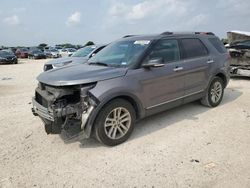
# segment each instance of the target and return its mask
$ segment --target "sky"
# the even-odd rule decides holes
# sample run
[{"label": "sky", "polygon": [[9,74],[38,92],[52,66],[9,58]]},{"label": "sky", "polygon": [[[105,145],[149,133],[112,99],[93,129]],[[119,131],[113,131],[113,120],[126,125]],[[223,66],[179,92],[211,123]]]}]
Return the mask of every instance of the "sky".
[{"label": "sky", "polygon": [[226,32],[232,30],[250,31],[250,0],[210,0],[208,1],[194,0],[99,0],[0,0],[0,46],[34,46],[42,43],[46,43],[50,45],[65,43],[80,44],[84,44],[88,41],[93,41],[98,44],[108,43],[129,34],[154,34],[161,33],[165,31],[211,31],[220,37],[226,37]]}]

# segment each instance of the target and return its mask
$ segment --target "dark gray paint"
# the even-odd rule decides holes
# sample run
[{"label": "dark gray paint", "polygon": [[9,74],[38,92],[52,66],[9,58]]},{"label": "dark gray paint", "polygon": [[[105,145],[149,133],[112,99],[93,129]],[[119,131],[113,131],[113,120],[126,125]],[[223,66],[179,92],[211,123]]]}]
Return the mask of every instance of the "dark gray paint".
[{"label": "dark gray paint", "polygon": [[[213,36],[205,35],[184,35],[186,34],[174,35],[138,36],[120,39],[123,40],[151,40],[156,41],[160,39],[175,38],[197,38],[201,40],[208,49],[209,53],[208,56],[191,59],[182,60],[175,62],[169,63],[162,67],[144,69],[141,65],[148,52],[144,54],[142,58],[134,66],[127,68],[116,68],[82,64],[73,66],[69,66],[53,70],[43,73],[38,77],[38,81],[53,86],[65,86],[85,84],[95,82],[97,82],[94,88],[90,89],[89,91],[98,101],[97,105],[89,117],[86,127],[90,130],[99,111],[107,102],[117,97],[128,97],[134,101],[138,110],[138,114],[137,119],[192,101],[199,99],[204,96],[207,87],[214,76],[220,74],[225,80],[225,87],[229,80],[229,73],[228,54],[219,54],[207,39]],[[179,67],[183,67],[183,69],[179,71],[174,70]],[[207,63],[213,59],[213,63]],[[154,42],[151,43],[153,46]]]},{"label": "dark gray paint", "polygon": [[52,86],[66,86],[91,83],[102,80],[110,79],[118,77],[123,76],[126,74],[127,69],[125,68],[119,68],[109,67],[99,66],[84,64],[76,64],[78,65],[67,66],[56,69],[52,69],[52,70],[41,73],[37,78],[38,81]]}]

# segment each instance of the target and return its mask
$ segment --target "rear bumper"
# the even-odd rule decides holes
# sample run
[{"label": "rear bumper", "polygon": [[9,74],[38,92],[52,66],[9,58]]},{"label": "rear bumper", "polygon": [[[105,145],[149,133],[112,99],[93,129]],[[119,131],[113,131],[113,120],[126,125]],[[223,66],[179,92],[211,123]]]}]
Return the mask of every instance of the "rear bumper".
[{"label": "rear bumper", "polygon": [[54,121],[54,115],[53,111],[49,110],[49,109],[44,107],[37,102],[33,96],[32,100],[33,106],[32,111],[35,116],[39,116],[38,115],[42,118],[46,119],[50,121]]}]

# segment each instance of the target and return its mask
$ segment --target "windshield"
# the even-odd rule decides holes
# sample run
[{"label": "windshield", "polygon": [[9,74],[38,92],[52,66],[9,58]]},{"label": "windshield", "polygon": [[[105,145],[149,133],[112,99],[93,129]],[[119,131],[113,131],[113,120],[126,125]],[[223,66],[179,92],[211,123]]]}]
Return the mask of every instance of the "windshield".
[{"label": "windshield", "polygon": [[72,57],[85,57],[91,53],[96,47],[94,46],[87,46],[85,47],[80,49],[73,54]]},{"label": "windshield", "polygon": [[32,51],[32,53],[42,53],[42,51],[37,50],[33,50],[35,51]]},{"label": "windshield", "polygon": [[28,52],[28,50],[24,48],[19,50],[23,52]]},{"label": "windshield", "polygon": [[89,64],[96,63],[104,63],[108,66],[118,66],[118,67],[122,66],[127,67],[133,64],[148,46],[150,42],[149,40],[134,40],[130,41],[120,41],[112,43],[106,47],[94,56],[89,60]]},{"label": "windshield", "polygon": [[0,51],[0,55],[3,56],[11,55],[12,54],[6,51]]}]

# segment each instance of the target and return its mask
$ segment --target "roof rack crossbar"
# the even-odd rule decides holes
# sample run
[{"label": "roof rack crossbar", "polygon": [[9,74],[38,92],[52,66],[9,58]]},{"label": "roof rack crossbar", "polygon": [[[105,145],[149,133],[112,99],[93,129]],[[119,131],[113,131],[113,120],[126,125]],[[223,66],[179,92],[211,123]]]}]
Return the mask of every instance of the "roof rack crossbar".
[{"label": "roof rack crossbar", "polygon": [[136,35],[126,35],[122,37],[124,38],[133,37],[134,36],[138,36]]}]

